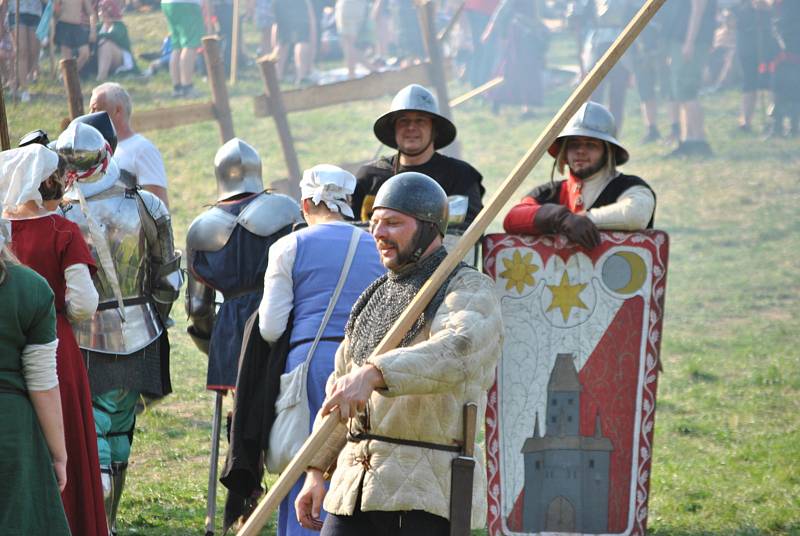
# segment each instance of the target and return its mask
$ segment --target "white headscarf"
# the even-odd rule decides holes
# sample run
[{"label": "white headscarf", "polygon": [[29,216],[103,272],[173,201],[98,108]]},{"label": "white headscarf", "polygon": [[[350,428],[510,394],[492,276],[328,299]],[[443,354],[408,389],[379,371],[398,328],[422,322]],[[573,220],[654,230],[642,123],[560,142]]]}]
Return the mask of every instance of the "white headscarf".
[{"label": "white headscarf", "polygon": [[11,229],[10,222],[0,216],[0,250],[10,241]]},{"label": "white headscarf", "polygon": [[58,167],[58,155],[53,151],[42,145],[35,144],[0,152],[0,203],[5,210],[21,205],[30,200],[36,201],[38,205],[42,206],[42,199],[39,189],[40,184],[53,174]]},{"label": "white headscarf", "polygon": [[311,199],[316,206],[323,201],[332,212],[339,212],[348,217],[353,218],[353,213],[347,201],[347,196],[353,194],[356,184],[356,178],[349,172],[331,164],[320,164],[304,171],[300,184],[301,194],[301,199]]}]

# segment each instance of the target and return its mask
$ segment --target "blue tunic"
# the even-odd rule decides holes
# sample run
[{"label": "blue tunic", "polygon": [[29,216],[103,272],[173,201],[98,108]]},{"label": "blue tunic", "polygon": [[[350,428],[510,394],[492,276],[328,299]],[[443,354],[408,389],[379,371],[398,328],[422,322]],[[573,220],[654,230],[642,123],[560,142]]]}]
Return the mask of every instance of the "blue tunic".
[{"label": "blue tunic", "polygon": [[[266,237],[257,235],[237,224],[226,245],[216,252],[198,251],[194,256],[192,271],[207,285],[221,292],[225,299],[218,311],[211,336],[207,377],[207,388],[214,390],[231,389],[235,388],[244,325],[251,314],[257,309],[262,297],[264,276],[268,258],[268,250],[272,243],[290,230],[291,222],[287,222],[287,227],[276,233]],[[218,208],[237,215],[258,196],[254,196],[238,202],[218,204]]]},{"label": "blue tunic", "polygon": [[[290,340],[290,348],[285,371],[289,372],[305,361],[339,278],[348,248],[352,232],[352,226],[341,223],[315,225],[296,233],[297,249],[292,275],[294,299],[293,306],[294,322]],[[325,384],[333,370],[335,352],[344,334],[344,328],[353,304],[366,287],[386,271],[380,262],[375,243],[369,234],[363,232],[346,281],[322,337],[316,349],[309,366],[307,385],[312,422],[309,422],[309,432],[325,397]],[[278,536],[319,536],[318,532],[304,529],[297,523],[294,503],[304,480],[303,476],[296,483],[279,508]]]}]

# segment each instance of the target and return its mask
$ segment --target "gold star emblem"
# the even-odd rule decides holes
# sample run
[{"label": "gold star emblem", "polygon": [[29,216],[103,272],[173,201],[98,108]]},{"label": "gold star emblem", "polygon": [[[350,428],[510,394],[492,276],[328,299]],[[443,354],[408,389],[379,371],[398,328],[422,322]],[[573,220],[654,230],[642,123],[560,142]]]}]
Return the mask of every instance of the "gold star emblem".
[{"label": "gold star emblem", "polygon": [[506,290],[516,287],[517,292],[521,295],[526,285],[535,286],[535,280],[532,275],[539,270],[539,267],[531,263],[532,256],[532,252],[527,253],[524,257],[520,254],[519,250],[515,250],[512,259],[504,258],[502,260],[506,270],[500,273],[500,277],[506,279]]},{"label": "gold star emblem", "polygon": [[552,301],[546,312],[559,308],[561,312],[564,322],[566,322],[573,307],[577,308],[588,309],[584,302],[578,297],[587,284],[582,284],[570,285],[566,269],[563,274],[559,285],[547,285],[551,292],[553,297]]}]

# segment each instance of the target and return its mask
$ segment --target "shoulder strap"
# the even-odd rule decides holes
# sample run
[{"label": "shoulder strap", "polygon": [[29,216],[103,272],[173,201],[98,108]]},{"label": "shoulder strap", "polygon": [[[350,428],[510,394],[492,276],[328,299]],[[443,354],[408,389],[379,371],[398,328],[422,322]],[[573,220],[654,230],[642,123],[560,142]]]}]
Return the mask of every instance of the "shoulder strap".
[{"label": "shoulder strap", "polygon": [[305,364],[309,363],[313,355],[330,318],[337,302],[343,286],[347,278],[358,244],[360,236],[362,232],[359,228],[353,226],[349,247],[344,262],[337,285],[331,297],[318,331],[306,357]]}]

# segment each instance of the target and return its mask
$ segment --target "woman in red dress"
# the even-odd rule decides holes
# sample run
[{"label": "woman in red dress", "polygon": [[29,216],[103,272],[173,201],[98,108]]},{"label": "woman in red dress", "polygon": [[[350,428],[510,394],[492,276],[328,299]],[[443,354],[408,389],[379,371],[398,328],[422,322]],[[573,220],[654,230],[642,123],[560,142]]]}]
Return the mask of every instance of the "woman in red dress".
[{"label": "woman in red dress", "polygon": [[11,221],[11,249],[22,263],[33,269],[46,279],[54,292],[57,317],[57,371],[62,405],[67,454],[67,484],[61,495],[72,534],[84,536],[108,536],[99,466],[96,435],[87,372],[70,323],[91,316],[97,307],[98,297],[90,276],[96,269],[91,253],[77,225],[51,212],[64,194],[64,163],[56,153],[41,145],[32,145],[0,153],[0,200],[3,204],[4,216]]}]

